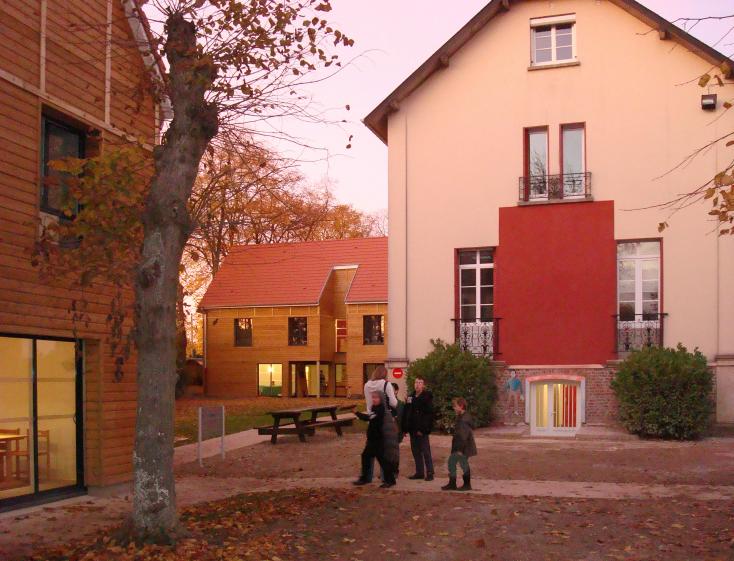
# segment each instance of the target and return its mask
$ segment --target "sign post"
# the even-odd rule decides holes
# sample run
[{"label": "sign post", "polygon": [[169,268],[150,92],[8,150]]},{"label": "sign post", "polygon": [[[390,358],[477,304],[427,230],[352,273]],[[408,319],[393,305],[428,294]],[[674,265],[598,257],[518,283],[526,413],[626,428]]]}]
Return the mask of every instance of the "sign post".
[{"label": "sign post", "polygon": [[198,434],[197,453],[199,465],[203,467],[203,460],[201,451],[202,441],[220,436],[220,442],[221,458],[225,457],[224,441],[225,433],[225,408],[223,404],[218,406],[200,406],[198,412]]}]

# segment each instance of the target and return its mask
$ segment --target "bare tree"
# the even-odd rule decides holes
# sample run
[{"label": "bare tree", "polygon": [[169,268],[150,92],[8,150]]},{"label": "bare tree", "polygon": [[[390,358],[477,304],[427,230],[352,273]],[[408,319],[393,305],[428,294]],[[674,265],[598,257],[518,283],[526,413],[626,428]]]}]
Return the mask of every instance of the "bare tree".
[{"label": "bare tree", "polygon": [[[70,193],[84,204],[73,222],[61,223],[47,240],[72,239],[75,247],[66,254],[40,242],[33,260],[80,265],[74,270],[83,286],[96,278],[111,282],[121,291],[131,282],[135,292],[134,339],[137,350],[137,411],[135,445],[133,457],[134,483],[131,535],[137,540],[164,543],[176,538],[178,525],[173,468],[174,393],[177,374],[177,311],[179,299],[179,270],[184,249],[196,224],[190,211],[190,200],[204,154],[213,149],[219,139],[259,135],[300,142],[277,128],[273,119],[287,117],[323,124],[335,123],[322,112],[315,112],[302,87],[336,73],[341,65],[332,50],[352,45],[352,40],[330,25],[323,16],[332,9],[329,0],[152,0],[135,4],[146,8],[135,15],[142,21],[153,21],[160,34],[149,28],[151,41],[139,46],[146,56],[158,59],[166,70],[160,79],[153,77],[143,85],[160,101],[169,100],[172,114],[160,146],[155,147],[151,156],[133,146],[106,152],[91,160],[61,163],[58,169],[76,177]],[[121,325],[122,306],[116,307],[116,324]],[[97,193],[107,193],[106,201]]]}]

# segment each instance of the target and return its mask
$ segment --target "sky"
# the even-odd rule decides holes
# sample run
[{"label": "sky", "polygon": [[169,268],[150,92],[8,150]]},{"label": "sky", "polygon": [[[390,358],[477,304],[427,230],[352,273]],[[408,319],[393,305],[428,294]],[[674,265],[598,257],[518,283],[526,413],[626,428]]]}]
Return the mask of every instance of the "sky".
[{"label": "sky", "polygon": [[[332,0],[333,11],[327,16],[330,22],[355,40],[354,48],[340,50],[342,59],[356,58],[337,75],[307,90],[315,107],[339,110],[348,121],[343,127],[324,125],[305,125],[287,121],[279,124],[288,132],[325,149],[330,157],[317,162],[300,164],[302,171],[310,182],[328,184],[338,199],[366,212],[385,213],[387,206],[387,147],[362,124],[361,120],[399,84],[486,4],[489,0]],[[642,0],[641,3],[671,21],[678,18],[734,14],[734,0]],[[691,33],[713,46],[734,24],[734,20],[700,23]],[[734,33],[715,47],[730,56],[734,53]],[[349,135],[353,135],[350,150],[346,149]]]}]

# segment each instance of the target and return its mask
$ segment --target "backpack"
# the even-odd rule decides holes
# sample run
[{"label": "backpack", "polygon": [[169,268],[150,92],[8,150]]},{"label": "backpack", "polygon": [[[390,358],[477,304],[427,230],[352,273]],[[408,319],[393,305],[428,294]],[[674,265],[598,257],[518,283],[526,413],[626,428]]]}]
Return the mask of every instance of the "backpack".
[{"label": "backpack", "polygon": [[397,423],[395,419],[396,412],[390,407],[386,391],[388,382],[386,381],[383,389],[385,408],[392,414],[388,415],[384,415],[382,428],[383,438],[383,452],[385,460],[397,466],[399,462],[399,431]]}]

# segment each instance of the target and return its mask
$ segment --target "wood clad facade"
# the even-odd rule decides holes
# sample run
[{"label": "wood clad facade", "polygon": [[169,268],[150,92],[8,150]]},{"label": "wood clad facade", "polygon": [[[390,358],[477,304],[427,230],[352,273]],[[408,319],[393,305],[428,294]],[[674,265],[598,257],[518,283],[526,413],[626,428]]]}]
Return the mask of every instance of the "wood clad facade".
[{"label": "wood clad facade", "polygon": [[[205,351],[206,363],[205,390],[207,395],[221,397],[253,397],[263,393],[259,373],[262,365],[279,365],[282,372],[282,396],[298,395],[343,396],[361,395],[364,381],[365,365],[383,364],[386,358],[386,344],[365,344],[363,334],[364,315],[381,315],[386,325],[387,303],[347,304],[345,299],[357,269],[352,267],[334,269],[328,277],[318,305],[298,306],[252,307],[209,309],[205,311]],[[289,345],[289,317],[308,317],[307,345]],[[235,346],[235,323],[236,319],[252,319],[252,346]],[[303,386],[295,379],[303,373],[297,370],[307,363],[315,376],[318,370],[319,381]],[[337,349],[337,320],[343,320],[346,328],[346,339]]]},{"label": "wood clad facade", "polygon": [[71,303],[83,296],[62,281],[42,280],[31,264],[31,254],[39,229],[40,220],[54,219],[41,212],[42,120],[48,116],[96,139],[87,141],[86,156],[136,137],[152,146],[156,137],[156,109],[151,98],[145,94],[146,69],[120,0],[4,0],[0,5],[4,39],[0,59],[0,197],[0,333],[17,336],[77,337],[83,341],[84,480],[86,485],[107,485],[127,480],[131,477],[136,397],[134,361],[127,361],[121,381],[113,379],[114,363],[107,341],[106,317],[110,308],[110,291],[101,286],[84,292],[83,298],[89,302],[89,322],[72,324]]}]

